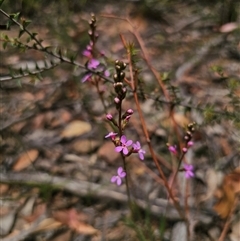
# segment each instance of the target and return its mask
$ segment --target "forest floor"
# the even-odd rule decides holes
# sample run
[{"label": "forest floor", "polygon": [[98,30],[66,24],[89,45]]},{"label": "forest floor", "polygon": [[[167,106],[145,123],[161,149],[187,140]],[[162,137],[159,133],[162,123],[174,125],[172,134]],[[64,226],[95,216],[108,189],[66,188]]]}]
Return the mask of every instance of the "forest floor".
[{"label": "forest floor", "polygon": [[[64,63],[42,73],[40,80],[30,76],[12,80],[3,79],[9,75],[9,67],[16,69],[28,67],[29,71],[34,71],[37,64],[43,67],[46,56],[41,51],[29,50],[23,53],[14,47],[1,48],[0,77],[1,109],[1,120],[0,193],[0,234],[3,241],[29,240],[127,241],[141,240],[184,241],[190,236],[191,240],[198,241],[226,240],[235,241],[240,239],[239,199],[240,185],[240,45],[239,18],[233,23],[221,23],[213,5],[205,5],[185,3],[178,1],[159,3],[154,6],[145,6],[138,1],[117,3],[97,1],[75,9],[68,5],[51,4],[44,7],[33,16],[29,30],[38,33],[38,37],[44,40],[44,46],[60,47],[69,52],[77,54],[77,61],[84,64],[86,60],[82,53],[89,41],[88,33],[90,14],[94,12],[97,19],[98,49],[104,52],[110,73],[114,74],[114,63],[117,59],[127,62],[127,54],[123,44],[123,38],[128,42],[134,42],[137,51],[138,63],[141,68],[140,78],[142,82],[141,101],[140,105],[143,112],[152,145],[168,182],[171,183],[178,159],[168,151],[167,143],[178,144],[175,125],[182,140],[188,123],[197,122],[196,131],[193,137],[194,145],[186,155],[184,161],[193,165],[195,176],[190,180],[186,197],[186,180],[180,171],[172,189],[189,221],[188,232],[185,223],[171,202],[149,151],[131,91],[123,104],[123,110],[131,109],[135,111],[124,134],[135,141],[139,140],[146,153],[144,161],[140,161],[137,155],[130,155],[127,160],[130,177],[130,192],[137,205],[134,215],[130,215],[125,185],[118,187],[110,182],[111,177],[115,175],[117,167],[121,165],[120,155],[114,151],[114,144],[103,137],[112,130],[105,118],[105,111],[95,88],[88,82],[82,83],[83,69]],[[169,104],[163,96],[162,91],[148,65],[146,59],[164,80],[172,99],[180,98],[174,108],[174,125],[169,116]],[[111,102],[113,94],[113,83],[105,83],[101,85],[108,113],[116,114],[116,110]],[[1,32],[11,37],[17,36],[19,29],[13,25],[11,30]],[[23,34],[22,41],[27,37]],[[129,77],[128,69],[125,76]]]}]

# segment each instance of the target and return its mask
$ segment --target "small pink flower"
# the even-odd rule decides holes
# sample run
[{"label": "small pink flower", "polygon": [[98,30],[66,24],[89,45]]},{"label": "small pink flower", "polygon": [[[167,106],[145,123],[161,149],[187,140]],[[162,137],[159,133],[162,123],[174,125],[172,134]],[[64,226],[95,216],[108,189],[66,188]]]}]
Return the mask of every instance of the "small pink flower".
[{"label": "small pink flower", "polygon": [[194,170],[193,165],[184,164],[185,176],[187,179],[192,178],[190,177],[194,177],[194,175],[193,168]]},{"label": "small pink flower", "polygon": [[89,69],[96,69],[100,64],[100,62],[96,59],[91,59],[90,61],[89,59],[88,65],[87,65]]},{"label": "small pink flower", "polygon": [[168,149],[170,152],[176,155],[177,153],[177,149],[176,145],[174,146],[169,146]]},{"label": "small pink flower", "polygon": [[113,183],[117,182],[116,183],[119,187],[122,183],[122,177],[123,179],[126,175],[126,173],[121,166],[120,168],[119,166],[117,173],[117,174],[116,176],[112,176],[111,181]]},{"label": "small pink flower", "polygon": [[110,74],[109,70],[105,70],[104,72],[104,76],[107,77],[111,76],[110,75]]},{"label": "small pink flower", "polygon": [[126,136],[124,135],[122,135],[120,140],[121,144],[121,146],[119,146],[115,147],[115,151],[118,152],[124,151],[122,152],[124,153],[122,154],[127,155],[129,151],[128,152],[128,147],[132,145],[133,141],[131,140],[127,140]]},{"label": "small pink flower", "polygon": [[87,50],[85,50],[81,53],[85,56],[89,58],[91,58],[92,54],[91,51],[86,49]]},{"label": "small pink flower", "polygon": [[142,148],[141,150],[141,145],[137,140],[137,142],[133,144],[133,146],[134,150],[138,152],[139,156],[140,159],[143,160],[144,160],[144,154],[146,153]]}]

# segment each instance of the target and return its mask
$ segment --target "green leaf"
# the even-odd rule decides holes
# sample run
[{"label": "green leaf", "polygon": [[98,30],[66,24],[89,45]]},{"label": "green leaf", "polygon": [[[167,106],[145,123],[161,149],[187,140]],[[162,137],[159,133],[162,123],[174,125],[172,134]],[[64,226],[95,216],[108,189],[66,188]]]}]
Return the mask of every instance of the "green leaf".
[{"label": "green leaf", "polygon": [[39,73],[37,73],[36,76],[37,79],[41,81],[43,79],[41,74]]},{"label": "green leaf", "polygon": [[26,41],[28,44],[31,40],[31,37],[27,37]]},{"label": "green leaf", "polygon": [[24,75],[24,72],[22,68],[20,68],[19,71],[20,75]]},{"label": "green leaf", "polygon": [[19,20],[20,12],[13,14],[13,17],[12,18],[16,21],[18,21]]},{"label": "green leaf", "polygon": [[61,59],[62,59],[62,51],[59,47],[59,49],[58,53]]},{"label": "green leaf", "polygon": [[24,28],[23,30],[22,28],[19,32],[18,37],[20,38],[25,32]]},{"label": "green leaf", "polygon": [[18,79],[17,78],[16,83],[19,87],[22,87],[22,83],[20,79]]},{"label": "green leaf", "polygon": [[37,38],[35,37],[39,34],[34,32],[32,34],[32,39]]},{"label": "green leaf", "polygon": [[23,23],[22,23],[24,28],[27,28],[28,26],[32,21],[30,20],[24,20]]},{"label": "green leaf", "polygon": [[75,63],[74,62],[76,59],[77,55],[76,54],[74,55],[73,53],[71,56],[70,54],[70,59],[71,63]]},{"label": "green leaf", "polygon": [[7,21],[6,28],[9,29],[10,29],[11,25],[13,25],[14,22],[10,19]]},{"label": "green leaf", "polygon": [[36,71],[37,70],[41,70],[36,61],[35,66]]},{"label": "green leaf", "polygon": [[4,42],[3,45],[3,49],[7,49],[6,48],[8,44],[8,42]]}]

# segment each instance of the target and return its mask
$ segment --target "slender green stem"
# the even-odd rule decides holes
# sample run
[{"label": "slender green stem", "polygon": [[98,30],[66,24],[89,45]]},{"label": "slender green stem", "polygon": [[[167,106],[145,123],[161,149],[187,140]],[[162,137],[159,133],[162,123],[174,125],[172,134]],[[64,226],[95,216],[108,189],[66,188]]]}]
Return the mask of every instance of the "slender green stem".
[{"label": "slender green stem", "polygon": [[123,162],[124,170],[126,171],[126,175],[125,179],[126,183],[126,188],[128,199],[128,204],[130,209],[132,210],[132,206],[130,193],[129,180],[128,176],[127,165],[125,157],[122,152],[121,154]]}]

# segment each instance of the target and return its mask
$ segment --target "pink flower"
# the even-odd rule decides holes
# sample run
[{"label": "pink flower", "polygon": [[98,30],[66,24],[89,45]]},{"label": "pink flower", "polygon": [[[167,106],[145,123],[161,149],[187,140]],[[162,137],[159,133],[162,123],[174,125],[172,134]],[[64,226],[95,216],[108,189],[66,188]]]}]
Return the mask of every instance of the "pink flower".
[{"label": "pink flower", "polygon": [[122,152],[124,153],[122,154],[127,155],[129,151],[128,152],[128,147],[132,145],[133,141],[131,140],[127,140],[126,136],[124,134],[122,137],[121,135],[120,143],[121,141],[121,146],[119,146],[115,147],[115,151],[118,152],[124,151]]},{"label": "pink flower", "polygon": [[91,45],[87,45],[86,49],[82,52],[83,55],[89,58],[93,57],[92,56],[92,46]]},{"label": "pink flower", "polygon": [[139,156],[140,159],[143,160],[144,160],[144,154],[146,153],[142,148],[141,150],[141,145],[137,140],[137,142],[133,144],[133,146],[134,150],[138,152]]},{"label": "pink flower", "polygon": [[97,59],[91,58],[93,59],[89,60],[88,65],[87,65],[89,69],[96,69],[100,64],[100,63]]},{"label": "pink flower", "polygon": [[185,176],[187,179],[192,178],[190,177],[194,177],[194,175],[193,168],[194,170],[193,165],[184,164]]},{"label": "pink flower", "polygon": [[104,76],[107,77],[111,76],[110,75],[110,74],[109,70],[105,70],[104,72]]},{"label": "pink flower", "polygon": [[177,149],[176,145],[174,146],[169,146],[168,148],[170,152],[176,155],[177,153]]},{"label": "pink flower", "polygon": [[120,168],[119,166],[117,173],[117,174],[116,176],[112,176],[111,181],[113,183],[117,182],[116,183],[119,187],[122,183],[122,177],[123,179],[126,175],[126,173],[121,166]]}]

